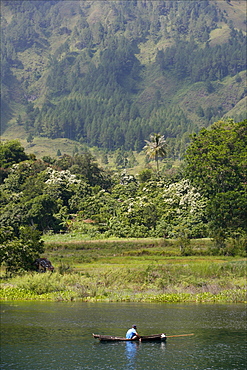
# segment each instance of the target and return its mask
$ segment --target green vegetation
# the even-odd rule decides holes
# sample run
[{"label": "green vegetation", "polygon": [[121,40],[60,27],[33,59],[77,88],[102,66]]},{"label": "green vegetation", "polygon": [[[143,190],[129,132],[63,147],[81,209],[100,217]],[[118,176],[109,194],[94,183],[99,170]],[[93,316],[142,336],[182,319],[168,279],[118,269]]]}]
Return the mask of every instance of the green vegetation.
[{"label": "green vegetation", "polygon": [[39,257],[39,256],[44,250],[43,242],[40,238],[40,232],[31,227],[25,226],[27,227],[21,226],[20,228],[14,231],[11,227],[4,227],[0,229],[0,241],[1,245],[0,254],[0,261],[5,265],[7,273],[11,273],[29,270],[33,269],[33,263],[35,259]]},{"label": "green vegetation", "polygon": [[153,159],[156,161],[157,171],[158,173],[159,171],[159,165],[158,162],[160,157],[161,159],[165,157],[167,153],[165,147],[166,147],[166,143],[164,137],[164,135],[156,134],[157,133],[150,135],[150,141],[146,140],[146,144],[144,148],[148,157]]},{"label": "green vegetation", "polygon": [[[128,174],[127,163],[134,160],[132,155],[126,156],[126,152],[119,152],[116,158],[120,171],[112,173],[101,168],[90,152],[86,150],[82,153],[76,151],[74,156],[64,155],[54,158],[46,156],[38,160],[33,156],[28,156],[23,152],[23,148],[15,142],[0,143],[3,176],[0,188],[2,197],[0,205],[1,209],[0,223],[1,227],[12,227],[17,237],[19,227],[34,225],[42,233],[80,233],[92,238],[127,237],[157,237],[180,238],[183,248],[187,248],[189,239],[209,236],[216,239],[218,247],[224,249],[224,239],[233,238],[245,251],[246,215],[246,121],[235,123],[231,120],[217,122],[208,130],[204,129],[194,136],[186,154],[185,167],[171,169],[165,164],[159,173],[146,166],[136,175]],[[9,151],[16,154],[10,162]]]},{"label": "green vegetation", "polygon": [[[3,0],[1,9],[2,23],[2,130],[8,139],[8,130],[12,131],[12,138],[19,137],[21,132],[30,147],[36,146],[37,151],[44,150],[36,144],[49,137],[51,146],[55,145],[54,139],[76,140],[76,145],[86,145],[98,147],[106,151],[141,151],[145,141],[153,131],[163,134],[167,143],[167,158],[173,160],[182,157],[189,142],[189,135],[223,117],[233,117],[237,122],[246,119],[245,99],[246,91],[246,31],[244,2],[178,1],[159,2],[155,1],[141,2],[102,1],[82,2],[47,1],[43,2],[21,0],[15,3]],[[54,153],[72,154],[57,147]]]},{"label": "green vegetation", "polygon": [[[172,172],[166,165],[160,170],[154,171],[148,167],[142,169],[138,175],[130,175],[126,170],[112,173],[102,169],[89,151],[79,152],[75,149],[74,156],[64,155],[54,158],[47,156],[37,160],[34,155],[27,156],[20,144],[15,141],[0,143],[2,174],[0,209],[0,260],[2,267],[3,299],[128,300],[218,302],[245,302],[245,260],[247,247],[246,226],[246,138],[247,121],[236,123],[231,119],[217,122],[208,129],[203,129],[193,137],[183,165]],[[41,233],[45,242],[45,250],[57,270],[54,275],[30,272],[32,261],[45,251]],[[130,158],[118,152],[118,166]]]},{"label": "green vegetation", "polygon": [[246,199],[246,165],[247,153],[246,149],[247,141],[247,128],[246,121],[235,124],[229,120],[225,122],[220,121],[213,124],[209,130],[202,129],[198,136],[194,136],[191,145],[186,152],[187,176],[191,181],[209,200],[207,208],[207,216],[212,234],[217,238],[219,243],[224,243],[224,235],[228,235],[245,229],[246,220],[245,216],[247,207]]},{"label": "green vegetation", "polygon": [[[178,302],[245,302],[245,260],[247,248],[246,187],[247,126],[245,97],[246,93],[246,18],[244,2],[234,1],[91,1],[19,1],[2,1],[1,8],[1,84],[1,126],[4,141],[0,142],[0,254],[3,299],[93,300]],[[45,252],[57,269],[54,274],[40,274],[31,271],[33,260]]]},{"label": "green vegetation", "polygon": [[[101,169],[92,154],[86,150],[81,154],[75,150],[74,156],[65,155],[54,158],[47,156],[37,160],[34,155],[27,156],[21,146],[15,141],[0,144],[0,151],[2,166],[2,174],[0,211],[1,244],[1,263],[7,263],[9,270],[27,267],[31,264],[22,257],[17,258],[22,248],[30,249],[33,243],[34,249],[30,254],[30,258],[39,252],[38,233],[69,233],[70,237],[79,234],[91,239],[156,237],[176,238],[183,255],[191,255],[191,239],[209,237],[215,238],[215,253],[227,255],[246,255],[246,249],[246,153],[247,143],[246,134],[247,122],[234,123],[233,120],[215,122],[209,130],[204,129],[194,136],[186,154],[185,167],[171,172],[165,165],[161,171],[153,171],[149,168],[145,168],[137,175],[131,175],[126,171],[114,173]],[[119,165],[123,161],[125,166],[129,158],[119,151],[117,159]],[[154,158],[164,153],[163,145],[161,154],[157,151],[161,144],[155,140]],[[164,139],[159,135],[154,133],[153,138]],[[19,252],[9,254],[11,248]]]},{"label": "green vegetation", "polygon": [[246,302],[246,261],[240,258],[207,256],[211,252],[212,244],[211,240],[204,240],[194,241],[192,248],[196,256],[186,257],[182,256],[178,244],[174,241],[165,241],[161,239],[151,240],[143,240],[96,241],[61,243],[46,243],[46,255],[55,266],[55,272],[42,274],[34,272],[7,279],[2,277],[1,299],[12,300],[58,300],[109,301],[139,301],[162,302],[218,302],[222,303],[231,302]]}]

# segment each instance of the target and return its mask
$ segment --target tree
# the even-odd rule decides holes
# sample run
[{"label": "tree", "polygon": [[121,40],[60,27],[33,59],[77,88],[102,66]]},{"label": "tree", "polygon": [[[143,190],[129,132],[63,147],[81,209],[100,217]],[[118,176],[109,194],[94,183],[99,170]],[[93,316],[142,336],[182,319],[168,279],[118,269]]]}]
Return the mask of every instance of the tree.
[{"label": "tree", "polygon": [[25,206],[28,211],[26,217],[29,224],[33,225],[37,225],[40,231],[46,231],[50,229],[57,231],[59,231],[59,220],[56,219],[55,214],[59,211],[59,207],[58,202],[54,199],[53,195],[47,194],[43,194],[37,196],[33,199],[25,203]]},{"label": "tree", "polygon": [[40,239],[41,233],[32,227],[20,227],[19,229],[18,236],[14,233],[12,227],[9,227],[0,229],[0,264],[6,264],[6,271],[11,273],[20,270],[27,270],[31,269],[34,261],[44,250],[44,242]]},{"label": "tree", "polygon": [[159,163],[158,165],[159,158],[164,158],[166,155],[166,145],[167,145],[163,135],[156,133],[150,135],[150,141],[146,140],[145,139],[146,144],[143,149],[146,151],[147,156],[156,161],[157,168],[157,172],[159,172]]},{"label": "tree", "polygon": [[199,188],[201,193],[208,198],[207,215],[210,225],[212,236],[216,237],[220,232],[222,240],[235,231],[247,232],[246,199],[246,192],[247,174],[246,170],[247,146],[247,120],[237,123],[230,119],[226,121],[219,121],[215,123],[208,129],[202,129],[199,133],[192,138],[192,142],[186,153],[186,167],[185,172],[187,176],[196,187]]},{"label": "tree", "polygon": [[31,134],[33,133],[29,133],[28,138],[27,136],[27,141],[28,143],[32,143],[34,139],[33,135]]},{"label": "tree", "polygon": [[187,149],[185,158],[186,164],[186,175],[195,186],[199,187],[204,194],[209,198],[219,193],[224,193],[228,191],[240,191],[244,189],[247,180],[246,167],[247,143],[247,120],[237,123],[231,120],[219,121],[215,123],[208,129],[202,129],[199,134],[193,136],[191,144]]},{"label": "tree", "polygon": [[225,193],[219,193],[209,202],[208,207],[208,217],[211,221],[210,222],[211,226],[214,231],[220,230],[221,228],[225,230],[225,234],[229,235],[231,233],[238,230],[239,231],[243,230],[243,231],[247,232],[247,215],[246,211],[247,207],[247,200],[246,193],[233,191],[229,191]]},{"label": "tree", "polygon": [[0,142],[0,167],[7,168],[11,167],[13,164],[21,162],[29,159],[29,156],[24,152],[24,148],[23,148],[18,140],[12,140],[4,143]]}]

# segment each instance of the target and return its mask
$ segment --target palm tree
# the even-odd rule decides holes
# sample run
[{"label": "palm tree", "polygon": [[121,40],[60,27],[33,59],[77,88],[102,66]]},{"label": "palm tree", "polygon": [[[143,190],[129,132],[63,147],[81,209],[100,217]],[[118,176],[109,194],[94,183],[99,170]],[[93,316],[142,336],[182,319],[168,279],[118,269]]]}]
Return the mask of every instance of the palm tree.
[{"label": "palm tree", "polygon": [[157,172],[159,172],[159,158],[164,158],[166,155],[166,145],[167,145],[163,135],[156,133],[150,135],[150,141],[146,140],[145,139],[146,144],[143,149],[145,150],[146,154],[149,158],[154,159],[156,162],[157,168]]}]

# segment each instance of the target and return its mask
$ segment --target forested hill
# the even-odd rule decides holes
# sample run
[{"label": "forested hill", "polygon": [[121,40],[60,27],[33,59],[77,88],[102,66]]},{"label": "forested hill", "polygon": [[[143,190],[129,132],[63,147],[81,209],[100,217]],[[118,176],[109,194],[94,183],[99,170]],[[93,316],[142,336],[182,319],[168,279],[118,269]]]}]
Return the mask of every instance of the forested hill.
[{"label": "forested hill", "polygon": [[246,67],[246,1],[229,0],[225,1],[154,1],[150,0],[130,1],[64,1],[60,0],[40,1],[1,1],[2,22],[2,132],[10,125],[23,126],[28,134],[46,136],[50,138],[64,137],[108,149],[122,148],[140,150],[151,132],[159,132],[167,138],[174,156],[182,153],[191,132],[195,132],[224,116],[232,117],[237,121],[244,120],[246,87],[245,73]]}]

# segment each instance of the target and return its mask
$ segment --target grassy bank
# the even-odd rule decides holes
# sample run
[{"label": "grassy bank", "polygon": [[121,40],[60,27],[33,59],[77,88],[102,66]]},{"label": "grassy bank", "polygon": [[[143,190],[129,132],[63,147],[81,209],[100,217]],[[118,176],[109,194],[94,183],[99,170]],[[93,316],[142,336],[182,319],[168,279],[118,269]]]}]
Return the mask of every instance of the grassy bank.
[{"label": "grassy bank", "polygon": [[153,240],[140,240],[79,241],[63,242],[46,241],[46,251],[45,256],[49,258],[55,267],[55,272],[42,274],[33,272],[10,278],[6,278],[2,272],[1,285],[1,299],[8,300],[37,300],[70,301],[76,300],[91,301],[189,302],[246,302],[246,259],[238,257],[206,255],[210,249],[210,240],[193,241],[190,247],[193,255],[185,256],[181,254],[180,246],[175,241]]}]

